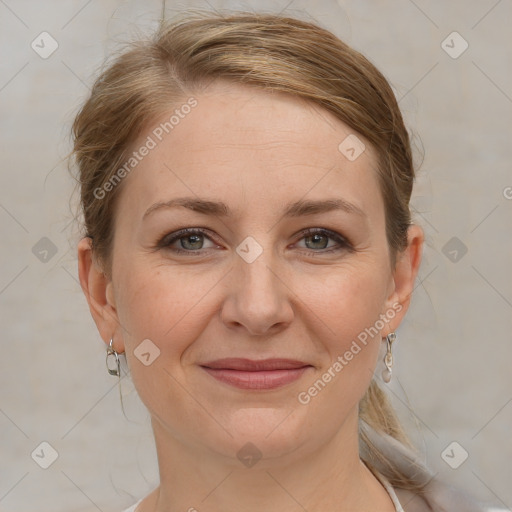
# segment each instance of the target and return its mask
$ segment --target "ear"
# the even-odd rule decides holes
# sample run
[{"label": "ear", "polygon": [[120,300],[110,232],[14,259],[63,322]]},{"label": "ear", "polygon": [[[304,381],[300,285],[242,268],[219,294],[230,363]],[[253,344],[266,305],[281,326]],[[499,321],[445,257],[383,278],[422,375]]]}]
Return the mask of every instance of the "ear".
[{"label": "ear", "polygon": [[[78,244],[78,268],[80,283],[84,294],[87,300],[91,314],[96,324],[98,330],[104,342],[108,345],[110,340],[119,329],[120,324],[115,304],[112,281],[101,268],[93,254],[92,247],[92,239],[88,237],[84,237]],[[120,353],[124,351],[124,343],[121,337],[117,336],[118,340],[114,338],[113,348]]]},{"label": "ear", "polygon": [[402,321],[409,307],[421,261],[424,241],[424,234],[422,228],[416,225],[411,225],[408,229],[408,241],[407,248],[403,251],[398,253],[392,279],[392,290],[386,301],[387,312],[393,309],[396,313],[387,325],[383,333],[384,336],[396,330]]}]

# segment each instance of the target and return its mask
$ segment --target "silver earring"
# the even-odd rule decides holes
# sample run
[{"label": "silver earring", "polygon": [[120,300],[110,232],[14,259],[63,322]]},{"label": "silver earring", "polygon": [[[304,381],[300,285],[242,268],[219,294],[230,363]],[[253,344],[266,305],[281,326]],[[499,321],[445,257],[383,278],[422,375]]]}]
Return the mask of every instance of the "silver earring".
[{"label": "silver earring", "polygon": [[[106,359],[106,363],[107,369],[110,375],[113,375],[119,377],[120,375],[120,362],[119,355],[113,347],[113,338],[111,338],[109,345],[107,348]],[[109,365],[109,357],[114,356],[115,360],[115,367],[113,370]]]},{"label": "silver earring", "polygon": [[382,378],[384,382],[389,383],[391,379],[392,373],[393,360],[392,351],[392,344],[396,339],[396,335],[394,332],[386,335],[386,343],[387,345],[386,350],[386,354],[384,358],[385,369],[382,372]]}]

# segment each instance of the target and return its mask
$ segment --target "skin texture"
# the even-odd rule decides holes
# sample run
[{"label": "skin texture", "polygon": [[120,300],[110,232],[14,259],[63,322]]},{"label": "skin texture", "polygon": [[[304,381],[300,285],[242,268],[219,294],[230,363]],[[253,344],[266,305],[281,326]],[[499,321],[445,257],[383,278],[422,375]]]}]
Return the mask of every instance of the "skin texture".
[{"label": "skin texture", "polygon": [[[137,391],[150,412],[158,454],[161,484],[137,509],[141,511],[243,511],[291,512],[303,510],[393,511],[393,505],[384,489],[358,457],[358,404],[368,387],[377,364],[382,338],[397,328],[406,312],[421,258],[423,235],[419,226],[409,227],[409,245],[392,268],[385,230],[384,205],[376,175],[376,159],[369,144],[356,161],[349,161],[337,147],[353,131],[330,114],[291,96],[217,82],[195,97],[199,104],[156,146],[124,180],[116,213],[111,276],[105,275],[93,257],[87,237],[78,246],[80,281],[101,336],[107,345],[112,336],[116,351],[125,353]],[[274,390],[243,390],[215,380],[200,365],[208,361],[226,357],[261,359],[280,357],[297,359],[312,366],[297,380]],[[296,396],[306,390],[344,354],[362,331],[394,308],[394,316],[306,406]],[[295,217],[283,217],[285,205],[300,200],[341,199],[354,205],[362,214],[338,210]],[[184,196],[224,202],[231,215],[210,215],[179,206],[157,208],[143,218],[150,206]],[[176,241],[159,247],[161,238],[182,228],[206,228],[208,238]],[[160,355],[147,367],[133,353],[147,338],[160,350]],[[250,235],[264,251],[250,264],[235,249]],[[250,441],[263,456],[251,469],[242,464],[236,453]],[[339,244],[336,239],[301,233],[305,228],[327,228],[349,241],[350,248]],[[198,248],[199,254],[177,253],[171,248],[191,248]],[[149,131],[133,146],[139,147]]]}]

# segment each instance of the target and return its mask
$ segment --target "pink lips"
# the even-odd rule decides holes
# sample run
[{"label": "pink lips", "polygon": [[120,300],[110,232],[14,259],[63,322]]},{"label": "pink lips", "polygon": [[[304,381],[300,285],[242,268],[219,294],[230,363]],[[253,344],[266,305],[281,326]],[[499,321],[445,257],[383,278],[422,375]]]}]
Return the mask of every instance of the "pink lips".
[{"label": "pink lips", "polygon": [[289,359],[278,359],[254,360],[239,358],[226,358],[205,363],[201,366],[212,376],[220,381],[242,389],[251,389],[256,390],[273,389],[297,380],[311,366],[303,362]]}]

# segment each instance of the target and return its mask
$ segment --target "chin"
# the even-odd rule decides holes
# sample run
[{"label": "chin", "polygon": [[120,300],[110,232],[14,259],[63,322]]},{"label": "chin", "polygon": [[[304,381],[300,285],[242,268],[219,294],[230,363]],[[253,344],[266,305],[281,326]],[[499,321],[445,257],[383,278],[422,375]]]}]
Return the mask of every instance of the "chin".
[{"label": "chin", "polygon": [[244,463],[244,457],[261,458],[257,466],[261,468],[270,467],[279,459],[282,465],[283,458],[294,454],[298,449],[312,438],[306,427],[307,422],[295,412],[290,414],[290,409],[262,407],[238,409],[234,412],[222,423],[231,436],[223,435],[221,439],[211,439],[209,443],[212,449],[220,454],[232,458],[235,454],[235,464]]}]

